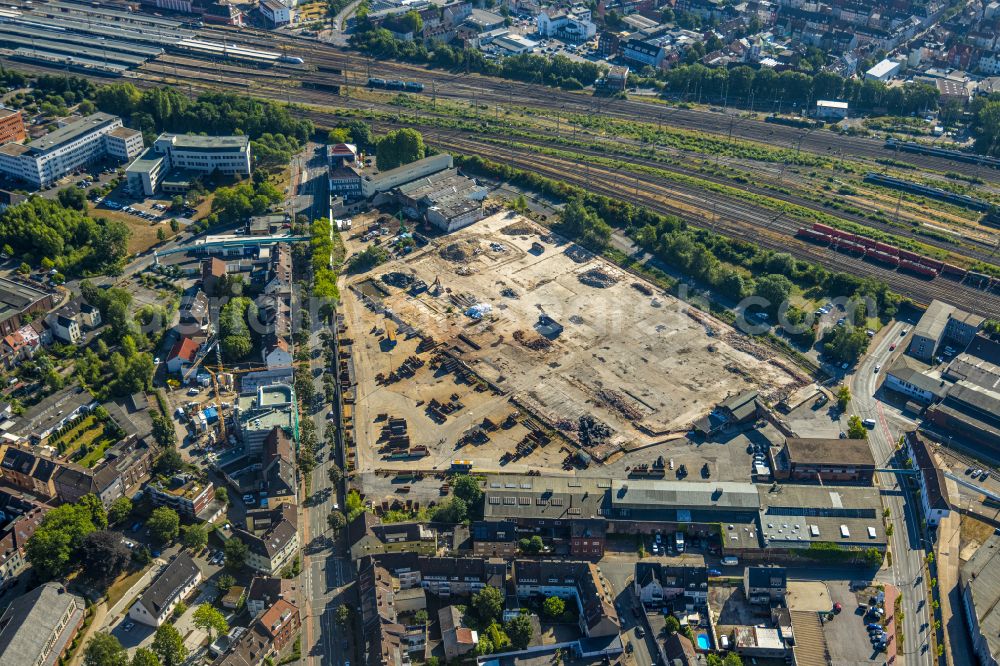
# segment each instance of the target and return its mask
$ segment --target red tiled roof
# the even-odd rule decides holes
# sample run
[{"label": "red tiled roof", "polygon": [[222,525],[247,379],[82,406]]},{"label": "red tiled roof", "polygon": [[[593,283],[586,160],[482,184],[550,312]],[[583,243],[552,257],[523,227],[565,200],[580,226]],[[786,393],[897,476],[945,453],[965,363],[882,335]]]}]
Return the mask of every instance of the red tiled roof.
[{"label": "red tiled roof", "polygon": [[180,358],[185,361],[189,362],[193,362],[199,346],[193,339],[185,337],[174,344],[167,358],[168,361],[176,358]]}]

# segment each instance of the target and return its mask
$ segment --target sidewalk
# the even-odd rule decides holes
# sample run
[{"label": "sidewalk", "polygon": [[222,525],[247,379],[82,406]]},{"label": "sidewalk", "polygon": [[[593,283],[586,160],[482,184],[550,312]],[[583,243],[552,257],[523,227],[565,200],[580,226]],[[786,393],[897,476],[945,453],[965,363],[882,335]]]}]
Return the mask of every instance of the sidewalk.
[{"label": "sidewalk", "polygon": [[[895,664],[899,646],[896,639],[897,631],[897,626],[895,618],[895,606],[896,600],[900,595],[898,588],[894,585],[886,583],[884,587],[885,598],[884,605],[887,615],[887,622],[885,628],[886,633],[890,638],[886,650],[886,664]],[[904,636],[904,640],[913,641],[919,638],[916,636]]]}]

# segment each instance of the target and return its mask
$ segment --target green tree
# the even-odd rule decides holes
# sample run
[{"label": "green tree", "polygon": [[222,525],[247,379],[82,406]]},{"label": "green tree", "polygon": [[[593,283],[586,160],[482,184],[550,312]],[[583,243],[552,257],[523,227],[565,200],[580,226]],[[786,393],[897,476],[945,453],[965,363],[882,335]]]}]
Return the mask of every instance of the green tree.
[{"label": "green tree", "polygon": [[328,473],[327,471],[328,478],[331,484],[335,485],[339,484],[343,477],[343,473],[341,469],[334,463],[330,463],[328,467]]},{"label": "green tree", "polygon": [[120,523],[128,517],[132,511],[133,505],[131,499],[126,496],[122,496],[114,500],[108,510],[108,517],[109,523],[114,524]]},{"label": "green tree", "polygon": [[84,539],[78,555],[79,562],[82,566],[86,576],[101,586],[108,584],[126,569],[131,558],[131,551],[124,545],[121,533],[103,530],[98,530],[87,535]]},{"label": "green tree", "polygon": [[162,447],[175,447],[177,442],[176,431],[172,421],[157,411],[153,411],[151,415],[152,436],[157,443]]},{"label": "green tree", "polygon": [[146,523],[153,536],[165,543],[172,541],[178,536],[179,530],[179,516],[176,511],[168,507],[159,507],[154,509]]},{"label": "green tree", "polygon": [[229,500],[228,489],[224,487],[217,487],[215,490],[215,496],[218,500],[227,505],[229,504]]},{"label": "green tree", "polygon": [[672,615],[667,615],[665,621],[665,628],[668,633],[673,634],[677,633],[680,629],[680,623],[678,619]]},{"label": "green tree", "polygon": [[84,654],[84,666],[129,666],[128,653],[116,637],[108,633],[100,632],[93,636],[87,644]]},{"label": "green tree", "polygon": [[555,596],[550,596],[543,601],[542,609],[544,614],[551,619],[556,619],[562,616],[565,611],[565,603],[563,599]]},{"label": "green tree", "polygon": [[594,210],[585,205],[581,198],[575,198],[567,203],[560,214],[559,230],[582,245],[596,251],[603,249],[609,241],[611,236],[611,228]]},{"label": "green tree", "polygon": [[220,593],[225,594],[229,591],[236,582],[234,577],[228,573],[224,573],[217,579],[216,586]]},{"label": "green tree", "polygon": [[147,648],[141,647],[136,650],[133,656],[130,666],[160,666],[159,660],[154,652]]},{"label": "green tree", "polygon": [[253,348],[253,342],[247,318],[252,319],[258,317],[257,306],[247,297],[232,298],[222,309],[220,315],[220,327],[221,343],[223,352],[230,360],[239,360],[245,358]]},{"label": "green tree", "polygon": [[207,545],[208,537],[207,529],[201,524],[187,525],[181,528],[181,541],[184,546],[194,551],[199,551]]},{"label": "green tree", "polygon": [[462,499],[469,505],[474,505],[478,503],[484,494],[478,478],[470,475],[459,475],[453,479],[452,485],[454,495]]},{"label": "green tree", "polygon": [[81,504],[64,504],[46,513],[35,532],[28,540],[26,546],[27,559],[39,575],[47,580],[69,573],[85,537],[98,529],[94,522],[90,508]]},{"label": "green tree", "polygon": [[723,666],[743,666],[742,660],[740,656],[733,652],[729,652],[723,660]]},{"label": "green tree", "polygon": [[351,608],[345,604],[340,604],[335,610],[335,622],[342,627],[347,627],[351,618]]},{"label": "green tree", "polygon": [[514,647],[520,650],[527,648],[532,636],[533,630],[531,622],[527,615],[519,614],[506,622],[504,628]]},{"label": "green tree", "polygon": [[157,628],[152,646],[153,651],[158,655],[162,666],[181,666],[187,657],[188,651],[178,630],[171,623],[165,623]]},{"label": "green tree", "polygon": [[503,597],[501,593],[497,588],[490,586],[486,586],[480,591],[472,595],[471,602],[472,607],[481,624],[485,627],[500,617],[502,613],[503,605]]},{"label": "green tree", "polygon": [[524,538],[519,541],[519,547],[522,552],[526,554],[535,554],[540,553],[544,547],[543,539],[538,535],[534,535],[530,538]]},{"label": "green tree", "polygon": [[789,279],[783,275],[771,273],[758,278],[755,285],[755,295],[766,300],[768,303],[767,310],[773,313],[787,300],[792,290],[793,285]]},{"label": "green tree", "polygon": [[351,489],[346,496],[345,505],[347,512],[347,516],[346,517],[348,522],[352,521],[365,510],[361,497],[357,490]]},{"label": "green tree", "polygon": [[85,211],[87,204],[86,196],[82,188],[74,187],[59,190],[57,197],[59,203],[65,207],[80,211]]},{"label": "green tree", "polygon": [[342,511],[336,510],[332,510],[328,516],[328,525],[331,530],[335,532],[338,532],[346,526],[347,522]]},{"label": "green tree", "polygon": [[848,420],[848,427],[847,434],[850,439],[867,439],[868,433],[860,417],[856,415],[852,415]]},{"label": "green tree", "polygon": [[182,470],[184,466],[183,458],[175,448],[171,447],[164,450],[157,459],[154,467],[157,472],[166,476],[170,476]]},{"label": "green tree", "polygon": [[843,385],[838,388],[836,395],[838,403],[838,408],[842,411],[846,410],[847,406],[851,399],[851,393],[850,389],[847,385]]},{"label": "green tree", "polygon": [[426,149],[421,135],[418,131],[408,128],[403,128],[391,131],[378,141],[376,152],[376,161],[378,169],[383,171],[392,169],[422,159],[425,155]]},{"label": "green tree", "polygon": [[244,566],[249,553],[248,546],[241,540],[237,536],[227,541],[224,547],[225,559],[225,567],[233,571],[241,570]]},{"label": "green tree", "polygon": [[224,634],[229,631],[229,626],[223,614],[217,609],[209,603],[203,603],[195,609],[193,616],[194,625],[206,631],[211,641],[214,632],[219,635]]}]

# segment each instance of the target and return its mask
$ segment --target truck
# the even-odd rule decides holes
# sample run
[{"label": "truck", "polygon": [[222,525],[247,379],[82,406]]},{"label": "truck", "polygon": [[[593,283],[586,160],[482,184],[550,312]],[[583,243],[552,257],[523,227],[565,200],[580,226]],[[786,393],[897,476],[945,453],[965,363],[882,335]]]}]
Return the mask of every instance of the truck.
[{"label": "truck", "polygon": [[684,534],[681,532],[675,532],[675,546],[678,553],[682,553],[685,549],[685,543]]}]

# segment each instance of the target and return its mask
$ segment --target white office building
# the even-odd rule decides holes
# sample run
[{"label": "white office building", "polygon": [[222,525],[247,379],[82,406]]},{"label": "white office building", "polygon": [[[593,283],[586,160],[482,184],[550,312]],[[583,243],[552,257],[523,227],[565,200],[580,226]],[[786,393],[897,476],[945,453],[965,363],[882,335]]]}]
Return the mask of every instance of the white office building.
[{"label": "white office building", "polygon": [[48,134],[27,144],[8,143],[0,147],[0,172],[38,187],[45,187],[64,177],[70,173],[93,162],[106,158],[122,162],[130,161],[142,152],[143,140],[141,132],[124,127],[119,117],[99,112],[66,124]]},{"label": "white office building", "polygon": [[251,154],[249,138],[245,136],[210,136],[163,133],[155,140],[154,145],[126,169],[128,187],[131,192],[150,196],[156,192],[162,182],[169,179],[170,171],[184,171],[210,174],[216,172],[227,175],[240,175],[249,176],[251,172]]}]

